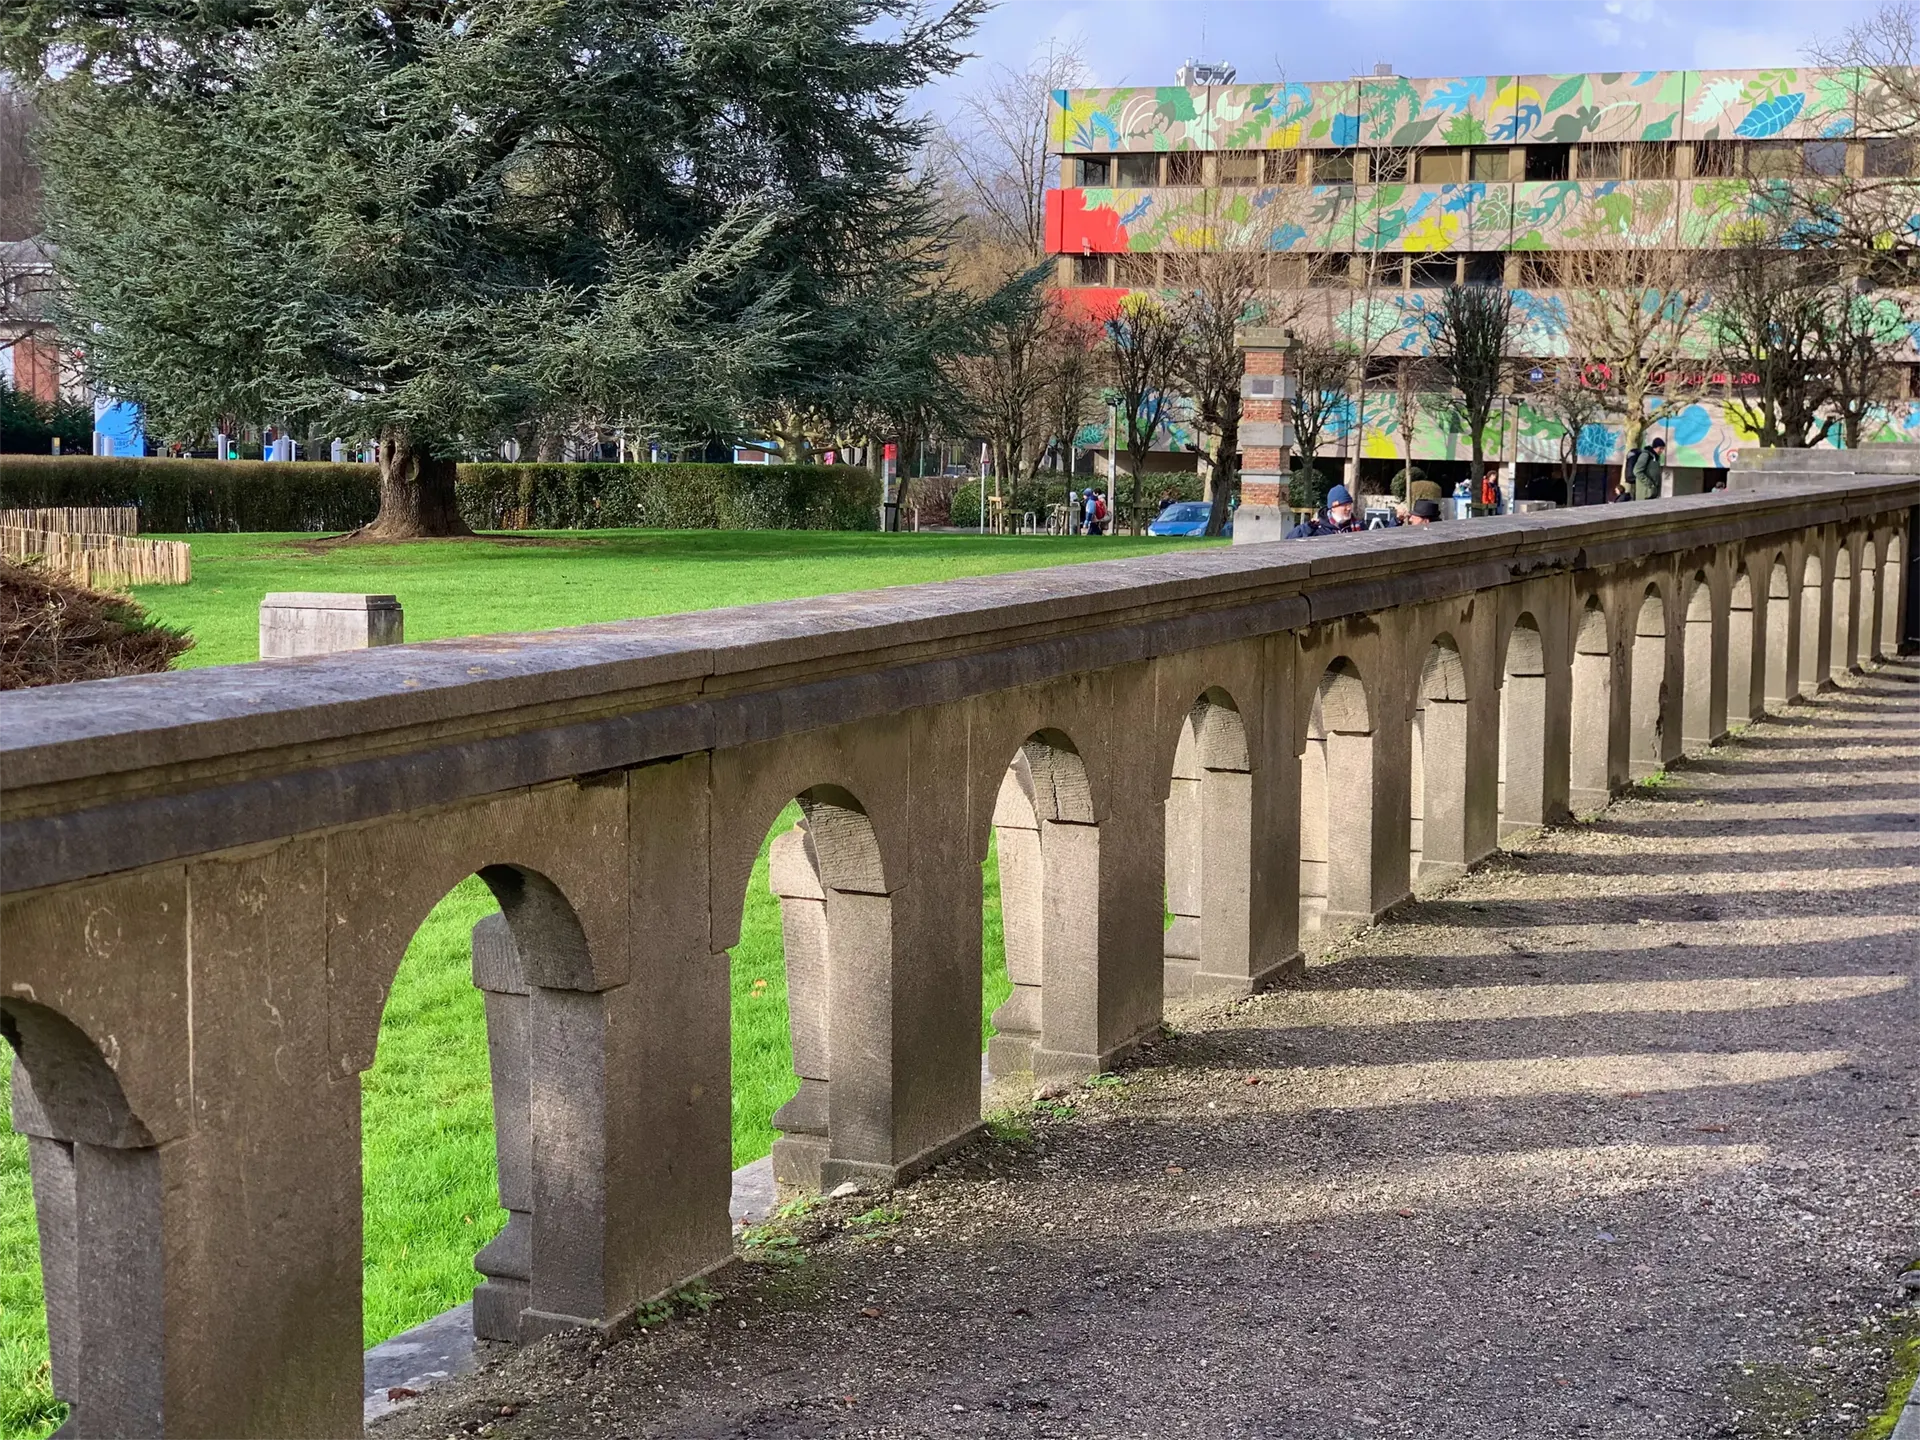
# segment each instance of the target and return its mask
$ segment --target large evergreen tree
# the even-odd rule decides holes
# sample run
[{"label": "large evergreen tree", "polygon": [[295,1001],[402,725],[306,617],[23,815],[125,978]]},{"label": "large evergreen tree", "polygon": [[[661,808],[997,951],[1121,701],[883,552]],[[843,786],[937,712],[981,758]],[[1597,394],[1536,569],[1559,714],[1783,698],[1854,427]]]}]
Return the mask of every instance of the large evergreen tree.
[{"label": "large evergreen tree", "polygon": [[940,227],[926,188],[909,177],[923,129],[902,107],[912,89],[957,65],[981,0],[926,16],[905,0],[14,0],[0,62],[31,80],[43,107],[48,212],[73,326],[99,383],[148,406],[157,431],[206,431],[224,417],[299,418],[325,432],[381,438],[383,507],[372,533],[395,537],[460,531],[452,461],[464,446],[557,411],[595,414],[647,433],[699,435],[730,429],[743,406],[772,395],[838,409],[884,343],[889,298],[914,291],[896,272]]}]

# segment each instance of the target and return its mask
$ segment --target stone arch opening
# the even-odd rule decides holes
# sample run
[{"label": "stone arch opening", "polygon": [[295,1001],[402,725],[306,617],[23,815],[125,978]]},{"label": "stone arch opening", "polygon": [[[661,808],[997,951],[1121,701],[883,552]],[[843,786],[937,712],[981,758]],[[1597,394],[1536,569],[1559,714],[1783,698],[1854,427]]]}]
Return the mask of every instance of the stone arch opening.
[{"label": "stone arch opening", "polygon": [[1498,803],[1501,835],[1547,824],[1547,684],[1545,647],[1535,616],[1525,611],[1516,619],[1507,639],[1501,675]]},{"label": "stone arch opening", "polygon": [[1414,878],[1462,874],[1466,868],[1467,754],[1468,692],[1466,670],[1454,637],[1443,632],[1428,647],[1415,695],[1411,721],[1410,800],[1410,863]]},{"label": "stone arch opening", "polygon": [[1751,720],[1759,713],[1755,683],[1757,666],[1764,663],[1764,657],[1756,656],[1755,596],[1751,573],[1743,566],[1736,575],[1730,588],[1727,626],[1726,717],[1729,724]]},{"label": "stone arch opening", "polygon": [[1363,916],[1372,919],[1374,721],[1372,709],[1360,672],[1350,659],[1341,655],[1322,672],[1311,703],[1302,754],[1300,861],[1301,929]]},{"label": "stone arch opening", "polygon": [[1830,642],[1824,611],[1827,600],[1822,561],[1818,554],[1810,552],[1804,559],[1801,578],[1798,662],[1798,694],[1803,697],[1815,696],[1828,678]]},{"label": "stone arch opening", "polygon": [[1576,811],[1597,811],[1607,804],[1612,794],[1612,659],[1607,618],[1600,597],[1591,594],[1585,601],[1575,631],[1571,681],[1571,716],[1569,746],[1570,803]]},{"label": "stone arch opening", "polygon": [[1829,657],[1829,675],[1835,679],[1855,669],[1856,651],[1854,613],[1853,560],[1850,541],[1843,538],[1835,554],[1831,587]]},{"label": "stone arch opening", "polygon": [[1683,675],[1681,702],[1682,739],[1686,746],[1705,749],[1715,740],[1713,693],[1717,673],[1713,592],[1705,569],[1696,571],[1687,583],[1683,628],[1681,632]]},{"label": "stone arch opening", "polygon": [[1628,659],[1630,664],[1628,750],[1629,776],[1636,780],[1661,770],[1666,759],[1669,697],[1665,664],[1669,640],[1667,605],[1657,585],[1649,583],[1639,603]]},{"label": "stone arch opening", "polygon": [[[802,790],[775,816],[747,884],[738,940],[728,953],[732,1057],[733,1160],[738,1167],[770,1153],[774,1182],[787,1192],[816,1192],[867,1168],[888,1168],[894,1159],[889,1126],[891,1067],[858,1063],[892,1032],[887,1000],[894,956],[892,896],[877,834],[863,804],[840,785],[818,785]],[[835,1055],[855,1058],[836,1067]]]},{"label": "stone arch opening", "polygon": [[386,997],[371,1065],[361,1074],[363,1225],[363,1326],[368,1344],[384,1339],[472,1298],[474,1331],[479,1338],[518,1343],[522,1312],[534,1306],[535,1092],[548,1097],[563,1088],[549,1060],[566,1042],[565,996],[581,995],[593,985],[586,935],[571,904],[550,877],[525,866],[490,863],[451,887],[413,930]]},{"label": "stone arch opening", "polygon": [[1165,995],[1185,995],[1209,983],[1244,984],[1251,974],[1252,765],[1244,720],[1230,694],[1215,686],[1195,700],[1179,730],[1165,810],[1166,904],[1170,919],[1163,941]]},{"label": "stone arch opening", "polygon": [[1765,620],[1766,634],[1762,695],[1763,707],[1776,709],[1785,705],[1795,691],[1792,675],[1793,603],[1790,575],[1784,556],[1776,555],[1768,571]]},{"label": "stone arch opening", "polygon": [[[1086,766],[1071,738],[1056,730],[1041,730],[1023,742],[1003,776],[994,809],[992,843],[996,865],[1006,999],[991,1010],[987,1065],[992,1078],[1082,1068],[1082,1060],[1099,1054],[1098,997],[1100,838]],[[986,958],[984,982],[992,1001],[995,969],[991,954]]]},{"label": "stone arch opening", "polygon": [[54,1009],[18,997],[0,998],[0,1057],[11,1069],[6,1079],[11,1127],[27,1148],[45,1309],[48,1369],[45,1391],[11,1398],[16,1417],[26,1423],[59,1421],[64,1410],[71,1432],[106,1435],[151,1433],[165,1406],[163,1357],[152,1339],[163,1325],[162,1172],[160,1149],[129,1102],[113,1069],[91,1037]]}]

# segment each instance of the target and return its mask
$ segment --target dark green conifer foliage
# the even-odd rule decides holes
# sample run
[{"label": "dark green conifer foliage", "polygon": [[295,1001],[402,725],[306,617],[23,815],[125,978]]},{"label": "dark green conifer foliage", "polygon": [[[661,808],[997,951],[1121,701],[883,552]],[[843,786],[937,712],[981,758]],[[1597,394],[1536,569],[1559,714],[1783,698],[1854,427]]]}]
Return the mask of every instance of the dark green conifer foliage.
[{"label": "dark green conifer foliage", "polygon": [[902,106],[911,90],[957,64],[979,0],[927,16],[900,0],[19,0],[0,39],[0,61],[32,83],[42,108],[48,219],[66,284],[67,323],[101,384],[146,404],[156,433],[206,432],[231,419],[285,422],[382,441],[381,536],[459,533],[452,460],[466,446],[556,414],[594,416],[667,437],[726,433],[770,395],[840,408],[874,368],[889,318],[925,286],[940,225],[926,188],[908,178],[923,132]]}]

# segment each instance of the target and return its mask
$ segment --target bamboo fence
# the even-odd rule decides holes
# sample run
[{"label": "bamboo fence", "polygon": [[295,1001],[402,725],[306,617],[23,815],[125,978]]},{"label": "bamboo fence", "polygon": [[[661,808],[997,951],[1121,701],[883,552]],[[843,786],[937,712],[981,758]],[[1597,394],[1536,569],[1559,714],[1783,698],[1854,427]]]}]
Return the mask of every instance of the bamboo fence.
[{"label": "bamboo fence", "polygon": [[118,534],[79,534],[27,529],[9,525],[0,527],[0,554],[14,562],[40,561],[46,568],[92,589],[123,589],[134,585],[191,583],[190,546],[187,542],[146,540]]},{"label": "bamboo fence", "polygon": [[133,537],[138,535],[139,509],[134,506],[0,509],[0,528],[16,528],[29,531]]}]

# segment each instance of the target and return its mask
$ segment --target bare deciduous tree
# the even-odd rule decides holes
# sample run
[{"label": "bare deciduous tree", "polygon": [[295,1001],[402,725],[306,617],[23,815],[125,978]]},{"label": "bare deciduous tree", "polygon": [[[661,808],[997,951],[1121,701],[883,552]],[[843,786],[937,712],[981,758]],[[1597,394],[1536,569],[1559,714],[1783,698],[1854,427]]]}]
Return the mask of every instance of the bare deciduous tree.
[{"label": "bare deciduous tree", "polygon": [[1492,411],[1502,394],[1509,334],[1513,323],[1513,296],[1504,286],[1478,285],[1450,285],[1427,315],[1427,326],[1434,362],[1450,386],[1440,403],[1456,428],[1466,433],[1470,448],[1470,477],[1475,497],[1484,497],[1485,435]]},{"label": "bare deciduous tree", "polygon": [[1104,359],[1131,473],[1129,520],[1133,534],[1140,529],[1142,476],[1146,457],[1170,410],[1182,338],[1180,323],[1167,306],[1154,296],[1139,294],[1128,296],[1105,325]]},{"label": "bare deciduous tree", "polygon": [[1647,429],[1675,415],[1706,393],[1707,377],[1696,353],[1705,346],[1701,318],[1709,276],[1691,252],[1660,249],[1606,249],[1566,252],[1558,258],[1566,312],[1566,336],[1569,354],[1583,358],[1585,379],[1598,390],[1607,412],[1622,419],[1626,449],[1638,448]]},{"label": "bare deciduous tree", "polygon": [[1266,207],[1243,200],[1232,204],[1232,213],[1211,214],[1199,228],[1197,242],[1166,257],[1165,279],[1172,296],[1170,305],[1182,336],[1175,377],[1195,410],[1198,423],[1208,440],[1210,514],[1206,534],[1221,535],[1228,519],[1237,472],[1244,364],[1241,331],[1250,326],[1284,326],[1295,322],[1304,306],[1303,293],[1270,290],[1268,239],[1273,227]]},{"label": "bare deciduous tree", "polygon": [[[1291,407],[1296,443],[1305,471],[1317,471],[1317,453],[1334,419],[1350,402],[1349,391],[1357,359],[1353,348],[1318,333],[1299,335],[1288,357],[1288,369],[1294,380],[1294,396]],[[1321,497],[1317,493],[1313,498],[1316,505]]]},{"label": "bare deciduous tree", "polygon": [[1766,447],[1809,448],[1821,444],[1832,431],[1838,418],[1826,407],[1829,387],[1817,357],[1815,338],[1838,274],[1831,256],[1801,254],[1783,247],[1777,234],[1752,230],[1731,236],[1718,261],[1709,320],[1719,364],[1731,375],[1751,374],[1745,394],[1735,395],[1730,384],[1726,406]]}]

